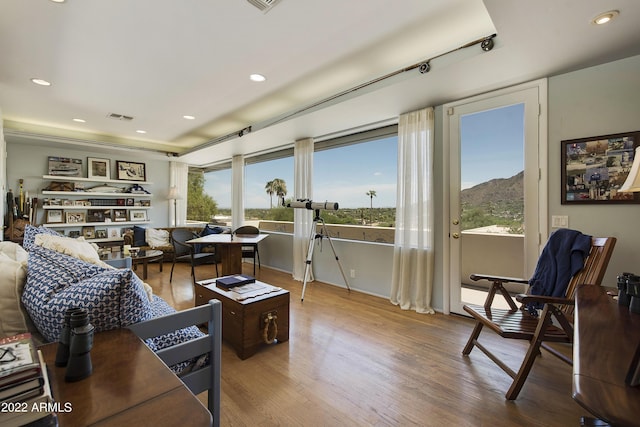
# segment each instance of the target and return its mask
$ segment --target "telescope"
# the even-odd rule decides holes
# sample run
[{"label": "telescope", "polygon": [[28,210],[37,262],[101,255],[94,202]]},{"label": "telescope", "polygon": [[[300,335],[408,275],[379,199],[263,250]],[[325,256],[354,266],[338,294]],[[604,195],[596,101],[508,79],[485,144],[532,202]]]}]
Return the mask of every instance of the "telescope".
[{"label": "telescope", "polygon": [[339,206],[337,202],[314,202],[308,199],[298,199],[298,200],[285,203],[285,207],[294,208],[313,210],[338,210]]}]

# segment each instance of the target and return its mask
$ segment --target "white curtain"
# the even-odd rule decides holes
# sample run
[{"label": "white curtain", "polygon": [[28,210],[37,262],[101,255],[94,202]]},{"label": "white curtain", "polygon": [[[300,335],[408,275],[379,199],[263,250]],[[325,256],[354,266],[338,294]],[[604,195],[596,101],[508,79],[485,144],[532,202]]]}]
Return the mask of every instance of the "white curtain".
[{"label": "white curtain", "polygon": [[[295,141],[294,152],[294,199],[312,199],[313,156],[314,150],[314,142],[312,138]],[[304,276],[310,233],[313,222],[313,214],[311,210],[303,209],[294,209],[293,264],[293,280],[304,281]],[[312,270],[310,268],[308,280],[313,280]]]},{"label": "white curtain", "polygon": [[434,241],[433,222],[434,209],[433,202],[433,138],[434,128],[433,107],[401,115],[398,128],[398,172],[395,239],[391,294],[390,301],[404,309],[412,309],[420,313],[434,313],[431,304],[433,281],[434,254],[433,247]]},{"label": "white curtain", "polygon": [[244,224],[244,156],[240,155],[232,156],[232,230]]},{"label": "white curtain", "polygon": [[188,183],[188,166],[186,163],[171,161],[170,164],[170,187],[176,186],[178,196],[179,195],[184,195],[174,201],[172,200],[169,201],[169,212],[170,224],[174,224],[177,226],[186,224],[187,199]]}]

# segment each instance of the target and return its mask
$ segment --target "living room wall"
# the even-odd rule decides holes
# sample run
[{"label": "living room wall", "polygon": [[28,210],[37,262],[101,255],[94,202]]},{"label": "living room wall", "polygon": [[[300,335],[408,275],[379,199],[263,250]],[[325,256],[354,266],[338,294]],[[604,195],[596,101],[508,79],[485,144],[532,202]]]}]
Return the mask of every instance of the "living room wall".
[{"label": "living room wall", "polygon": [[549,78],[549,203],[550,215],[568,215],[569,227],[595,236],[615,236],[618,240],[603,283],[615,287],[617,274],[628,271],[640,274],[638,249],[640,245],[640,228],[637,224],[640,217],[640,205],[561,205],[561,141],[566,140],[626,132],[640,131],[640,55],[630,58]]},{"label": "living room wall", "polygon": [[[49,144],[45,141],[12,141],[10,138],[7,142],[7,188],[17,192],[19,179],[24,179],[24,192],[28,191],[30,197],[42,198],[41,190],[48,185],[49,181],[43,181],[42,176],[48,174],[48,156],[66,157],[83,160],[83,176],[87,177],[87,157],[111,159],[111,177],[115,178],[115,160],[122,160],[145,163],[147,180],[152,183],[145,188],[152,193],[151,204],[152,208],[147,211],[151,222],[148,226],[167,226],[169,222],[170,203],[167,199],[169,184],[169,159],[159,154],[130,151],[122,151],[112,148],[97,147],[91,150],[87,147],[78,145],[68,146],[53,143]],[[44,214],[41,208],[38,213],[38,224],[43,222]],[[98,184],[92,183],[86,183],[87,187]],[[61,181],[66,180],[61,176]]]}]

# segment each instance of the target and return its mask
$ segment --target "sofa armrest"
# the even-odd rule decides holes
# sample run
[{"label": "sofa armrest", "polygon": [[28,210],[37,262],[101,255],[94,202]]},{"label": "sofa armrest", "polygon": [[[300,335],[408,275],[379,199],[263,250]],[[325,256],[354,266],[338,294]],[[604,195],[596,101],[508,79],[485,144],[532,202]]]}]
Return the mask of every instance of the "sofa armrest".
[{"label": "sofa armrest", "polygon": [[126,231],[123,235],[123,244],[125,245],[129,245],[134,246],[134,235],[132,231]]}]

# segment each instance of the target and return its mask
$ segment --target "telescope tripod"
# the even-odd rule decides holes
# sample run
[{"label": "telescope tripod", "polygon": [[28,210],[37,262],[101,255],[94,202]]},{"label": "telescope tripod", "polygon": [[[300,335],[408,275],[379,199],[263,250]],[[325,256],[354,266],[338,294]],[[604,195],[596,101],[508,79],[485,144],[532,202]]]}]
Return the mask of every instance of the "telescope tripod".
[{"label": "telescope tripod", "polygon": [[[319,209],[316,209],[312,227],[310,232],[308,249],[305,269],[303,286],[301,298],[301,302],[303,302],[307,283],[309,275],[309,270],[311,266],[315,241],[317,239],[322,240],[322,238],[326,236],[329,242],[339,268],[348,290],[350,292],[349,283],[341,265],[330,236],[326,229],[325,221],[319,215]],[[317,233],[317,224],[321,224],[321,229],[320,233]]]}]

